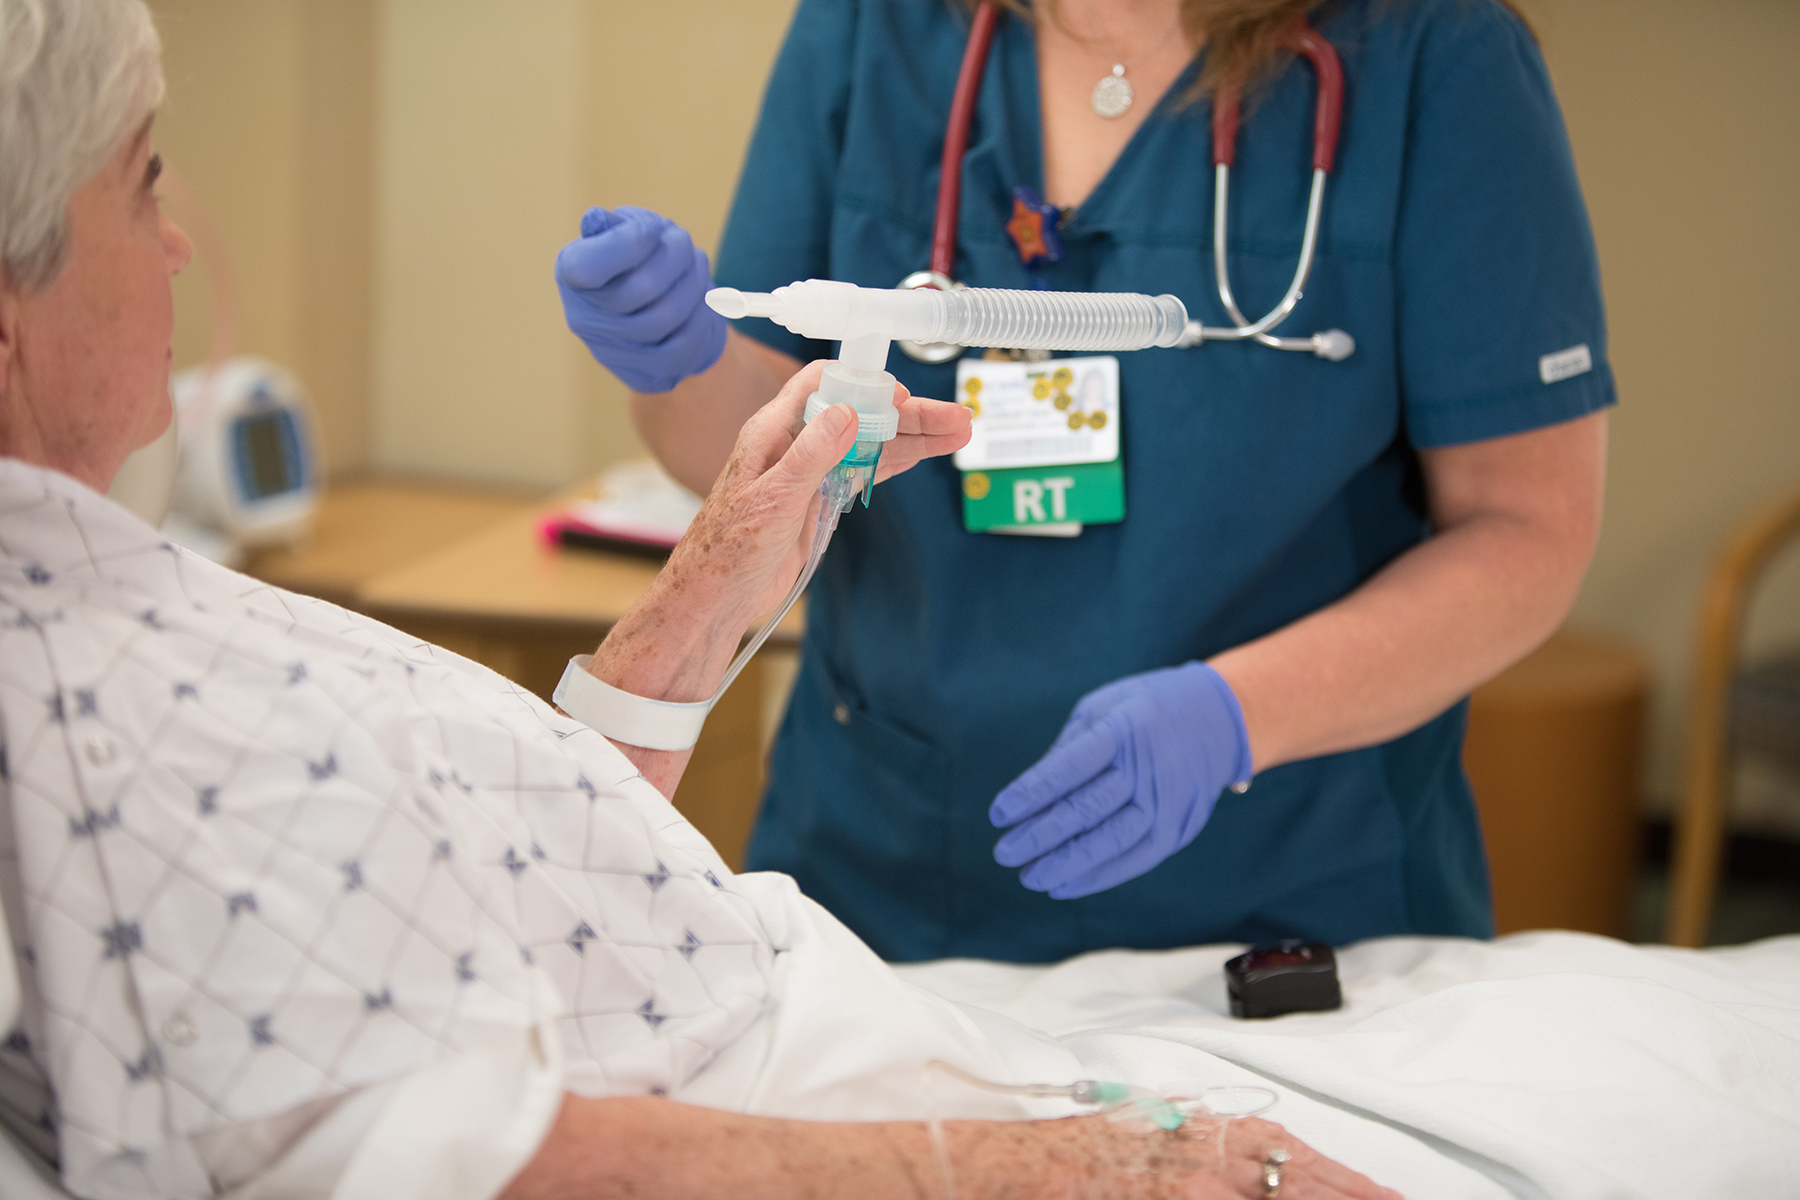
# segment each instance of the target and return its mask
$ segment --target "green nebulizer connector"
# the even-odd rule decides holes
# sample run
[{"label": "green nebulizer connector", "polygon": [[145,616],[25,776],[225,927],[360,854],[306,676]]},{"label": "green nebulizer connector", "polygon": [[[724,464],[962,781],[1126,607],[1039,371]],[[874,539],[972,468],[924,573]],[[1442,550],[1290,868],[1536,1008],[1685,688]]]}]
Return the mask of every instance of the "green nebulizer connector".
[{"label": "green nebulizer connector", "polygon": [[1067,1094],[1078,1103],[1096,1105],[1113,1120],[1137,1119],[1168,1131],[1179,1128],[1187,1118],[1177,1104],[1144,1089],[1125,1084],[1088,1080],[1082,1080],[1068,1087]]},{"label": "green nebulizer connector", "polygon": [[825,363],[818,390],[808,398],[804,419],[809,423],[834,404],[849,403],[857,410],[859,422],[857,441],[826,479],[823,490],[839,512],[848,511],[859,492],[866,508],[869,504],[883,445],[897,434],[898,414],[893,402],[896,380],[884,367],[890,339],[882,334],[844,340],[838,359]]}]

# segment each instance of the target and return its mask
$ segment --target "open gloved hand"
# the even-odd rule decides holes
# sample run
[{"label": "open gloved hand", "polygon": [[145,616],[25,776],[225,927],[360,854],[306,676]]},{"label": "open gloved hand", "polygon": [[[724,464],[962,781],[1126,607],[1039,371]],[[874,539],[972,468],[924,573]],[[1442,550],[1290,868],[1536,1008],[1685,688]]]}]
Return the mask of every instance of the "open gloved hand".
[{"label": "open gloved hand", "polygon": [[1208,820],[1224,788],[1248,781],[1253,769],[1243,714],[1226,680],[1205,663],[1191,662],[1122,679],[1092,691],[1078,702],[1056,742],[1040,761],[1003,789],[990,808],[991,823],[1006,830],[993,852],[1001,866],[1020,867],[1023,886],[1063,900],[1097,893],[1141,875],[1192,841]]},{"label": "open gloved hand", "polygon": [[555,273],[568,325],[600,363],[636,392],[665,393],[686,377],[708,370],[724,351],[727,321],[703,302],[712,284],[707,258],[682,227],[652,211],[630,205],[614,209],[590,208],[581,217],[580,236],[558,254]]}]

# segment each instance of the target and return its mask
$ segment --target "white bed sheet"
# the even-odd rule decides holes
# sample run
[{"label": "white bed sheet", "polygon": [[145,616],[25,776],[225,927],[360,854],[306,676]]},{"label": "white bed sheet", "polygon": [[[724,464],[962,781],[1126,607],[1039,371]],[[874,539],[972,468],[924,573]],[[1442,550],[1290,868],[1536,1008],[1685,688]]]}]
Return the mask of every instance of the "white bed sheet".
[{"label": "white bed sheet", "polygon": [[1088,1076],[1180,1090],[1244,1082],[1273,1088],[1281,1098],[1269,1116],[1329,1155],[1412,1197],[1552,1197],[1571,1200],[1635,1197],[1800,1197],[1800,936],[1705,952],[1641,947],[1569,932],[1522,934],[1490,942],[1395,937],[1359,944],[1339,952],[1347,1002],[1339,1012],[1248,1022],[1228,1017],[1221,965],[1242,947],[1090,954],[1049,968],[957,960],[889,969],[782,876],[740,876],[783,946],[775,1009],[675,1097],[742,1111],[819,1119],[919,1119],[934,1105],[941,1116],[1064,1115],[1071,1108],[993,1097],[941,1082],[929,1103],[919,1065],[937,1056],[994,1079],[1064,1081]]},{"label": "white bed sheet", "polygon": [[1800,937],[1703,952],[1643,947],[1571,933],[1532,933],[1486,943],[1447,939],[1384,938],[1340,951],[1346,1005],[1338,1012],[1245,1023],[1228,1017],[1221,965],[1238,947],[1209,947],[1162,954],[1103,952],[1044,969],[956,961],[901,969],[901,978],[1051,1033],[1095,1074],[1150,1084],[1177,1079],[1179,1066],[1208,1081],[1229,1062],[1283,1097],[1272,1116],[1322,1150],[1413,1196],[1688,1197],[1800,1197]]}]

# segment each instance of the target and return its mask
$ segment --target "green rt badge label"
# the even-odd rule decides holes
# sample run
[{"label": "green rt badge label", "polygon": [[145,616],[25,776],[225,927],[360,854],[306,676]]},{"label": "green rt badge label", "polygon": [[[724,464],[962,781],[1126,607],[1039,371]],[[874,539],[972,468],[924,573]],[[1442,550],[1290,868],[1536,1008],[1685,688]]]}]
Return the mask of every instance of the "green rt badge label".
[{"label": "green rt badge label", "polygon": [[972,532],[1070,523],[1093,524],[1122,521],[1124,514],[1123,472],[1117,460],[1107,463],[965,472],[963,479],[963,507],[965,528]]}]

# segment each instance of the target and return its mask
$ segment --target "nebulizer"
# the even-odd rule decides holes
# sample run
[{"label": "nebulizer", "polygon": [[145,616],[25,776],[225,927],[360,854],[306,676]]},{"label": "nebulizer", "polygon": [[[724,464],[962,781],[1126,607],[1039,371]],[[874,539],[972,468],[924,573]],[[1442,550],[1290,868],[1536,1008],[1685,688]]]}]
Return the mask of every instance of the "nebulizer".
[{"label": "nebulizer", "polygon": [[824,364],[818,389],[809,397],[803,418],[809,423],[834,404],[849,403],[858,414],[857,441],[822,483],[809,554],[787,597],[737,654],[711,698],[682,704],[632,696],[599,681],[587,671],[588,656],[574,657],[552,696],[558,707],[615,739],[651,749],[680,750],[693,746],[708,712],[773,632],[810,582],[841,516],[859,496],[869,505],[883,446],[898,434],[894,376],[884,370],[891,341],[898,339],[941,344],[1075,352],[1113,352],[1179,345],[1189,321],[1179,298],[1128,293],[1081,293],[969,288],[952,291],[871,289],[836,281],[806,279],[762,294],[717,287],[705,293],[706,304],[728,319],[764,317],[808,339],[841,342],[839,357]]},{"label": "nebulizer", "polygon": [[859,415],[857,442],[821,484],[821,500],[808,560],[785,600],[736,657],[709,705],[719,698],[805,590],[841,517],[860,495],[868,507],[883,445],[898,434],[898,415],[893,399],[897,380],[885,370],[890,344],[895,339],[941,344],[1075,352],[1111,352],[1177,346],[1187,326],[1187,312],[1177,296],[1128,293],[1082,293],[970,288],[952,291],[875,289],[829,280],[806,280],[758,294],[721,286],[706,293],[706,304],[727,318],[764,317],[807,339],[841,342],[839,356],[824,365],[818,390],[808,399],[804,419],[809,423],[833,404],[850,403]]}]

